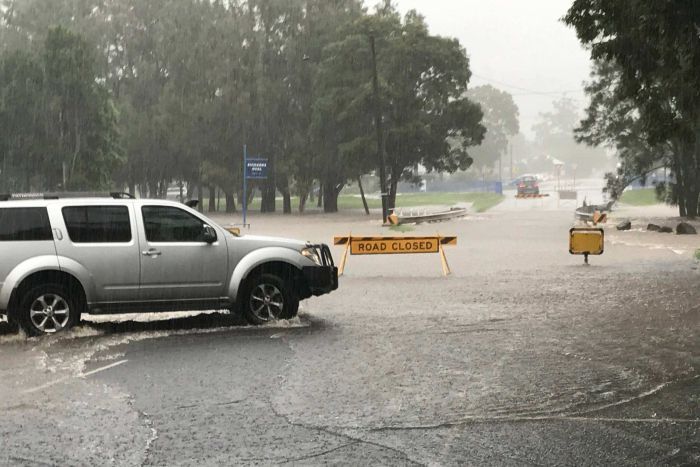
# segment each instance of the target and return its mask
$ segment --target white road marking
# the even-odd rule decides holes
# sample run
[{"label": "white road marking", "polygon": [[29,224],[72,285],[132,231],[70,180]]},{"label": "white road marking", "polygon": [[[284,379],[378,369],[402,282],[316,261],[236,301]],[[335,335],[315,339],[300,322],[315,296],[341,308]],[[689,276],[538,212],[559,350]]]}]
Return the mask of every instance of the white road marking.
[{"label": "white road marking", "polygon": [[129,361],[125,358],[124,360],[118,361],[102,367],[98,368],[82,374],[81,376],[84,377],[90,376],[97,373],[107,370],[125,363]]},{"label": "white road marking", "polygon": [[37,392],[48,388],[55,385],[63,382],[71,378],[70,376],[66,376],[49,382],[36,387],[32,388],[22,391],[22,394],[29,394]]},{"label": "white road marking", "polygon": [[76,376],[66,376],[46,383],[39,386],[22,391],[22,394],[29,394],[37,392],[48,388],[66,381],[72,378],[76,377],[80,378],[84,378],[120,365],[125,363],[129,360],[124,360],[118,361],[90,371],[85,373],[81,373]]}]

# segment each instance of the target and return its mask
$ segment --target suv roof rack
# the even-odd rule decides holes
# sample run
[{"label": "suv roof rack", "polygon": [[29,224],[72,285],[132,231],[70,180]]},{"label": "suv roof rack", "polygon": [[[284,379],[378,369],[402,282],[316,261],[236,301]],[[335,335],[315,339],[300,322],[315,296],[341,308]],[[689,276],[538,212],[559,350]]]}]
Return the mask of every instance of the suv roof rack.
[{"label": "suv roof rack", "polygon": [[48,193],[14,193],[0,194],[0,201],[19,200],[44,199],[45,200],[69,198],[102,198],[125,199],[135,199],[135,196],[125,192],[50,192]]}]

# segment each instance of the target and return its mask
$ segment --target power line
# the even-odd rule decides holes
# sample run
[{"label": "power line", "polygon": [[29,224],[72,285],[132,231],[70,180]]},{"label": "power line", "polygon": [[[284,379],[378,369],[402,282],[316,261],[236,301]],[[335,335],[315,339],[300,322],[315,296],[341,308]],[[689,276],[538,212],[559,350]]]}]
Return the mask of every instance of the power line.
[{"label": "power line", "polygon": [[524,92],[516,94],[512,96],[540,95],[550,97],[554,95],[567,94],[565,93],[582,92],[580,93],[586,92],[582,89],[575,89],[555,91],[547,91],[535,90],[511,84],[475,73],[472,73],[473,76],[482,80],[495,84]]}]

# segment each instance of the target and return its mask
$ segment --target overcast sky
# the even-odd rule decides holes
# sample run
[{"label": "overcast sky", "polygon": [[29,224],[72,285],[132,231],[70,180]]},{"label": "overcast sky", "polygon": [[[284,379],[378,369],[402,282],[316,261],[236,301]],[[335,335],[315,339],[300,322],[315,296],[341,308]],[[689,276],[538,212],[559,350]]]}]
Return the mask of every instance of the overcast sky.
[{"label": "overcast sky", "polygon": [[[572,29],[568,28],[559,20],[571,4],[571,0],[394,0],[403,13],[414,8],[424,16],[433,34],[458,38],[470,57],[473,75],[470,86],[488,83],[512,93],[520,111],[521,131],[530,137],[531,128],[539,113],[550,110],[552,100],[561,96],[564,90],[568,97],[575,98],[583,110],[586,103],[582,84],[588,77],[590,66],[588,53],[582,49]],[[377,4],[371,0],[368,4]]]}]

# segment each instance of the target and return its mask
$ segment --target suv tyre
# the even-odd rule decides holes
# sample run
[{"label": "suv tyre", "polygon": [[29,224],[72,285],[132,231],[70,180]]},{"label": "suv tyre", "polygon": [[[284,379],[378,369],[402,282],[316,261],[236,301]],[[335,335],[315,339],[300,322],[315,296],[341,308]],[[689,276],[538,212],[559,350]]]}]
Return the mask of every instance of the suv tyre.
[{"label": "suv tyre", "polygon": [[252,277],[246,280],[240,303],[240,307],[247,321],[252,324],[258,325],[282,319],[289,319],[297,315],[299,300],[291,283],[282,279],[274,274],[264,273]]},{"label": "suv tyre", "polygon": [[80,319],[80,312],[75,302],[65,288],[57,284],[47,284],[37,286],[29,290],[21,297],[16,315],[17,322],[28,336],[36,336],[56,333],[73,327]]}]

